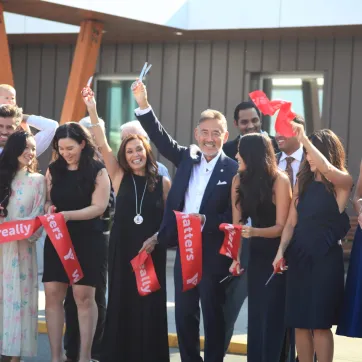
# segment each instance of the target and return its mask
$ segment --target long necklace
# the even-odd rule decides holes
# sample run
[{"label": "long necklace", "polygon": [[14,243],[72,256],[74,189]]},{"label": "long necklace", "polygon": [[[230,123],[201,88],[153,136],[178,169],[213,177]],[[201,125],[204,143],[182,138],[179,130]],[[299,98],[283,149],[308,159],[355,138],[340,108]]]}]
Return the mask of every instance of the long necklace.
[{"label": "long necklace", "polygon": [[133,174],[132,177],[134,185],[136,201],[136,215],[134,218],[135,225],[136,224],[142,224],[143,220],[143,217],[141,216],[143,201],[147,185],[147,181],[146,181],[143,193],[143,195],[141,200],[139,212],[138,211],[138,200],[137,189],[135,181]]}]

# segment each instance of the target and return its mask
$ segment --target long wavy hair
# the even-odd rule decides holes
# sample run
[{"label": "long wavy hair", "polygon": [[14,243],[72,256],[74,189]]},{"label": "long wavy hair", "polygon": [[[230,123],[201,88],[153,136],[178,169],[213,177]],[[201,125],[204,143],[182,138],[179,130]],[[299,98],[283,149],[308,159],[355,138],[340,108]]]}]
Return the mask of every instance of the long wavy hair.
[{"label": "long wavy hair", "polygon": [[[324,129],[315,132],[309,136],[311,142],[326,158],[333,166],[342,171],[346,171],[346,159],[344,147],[336,134],[329,129]],[[308,186],[315,178],[315,173],[311,171],[308,161],[305,158],[297,175],[298,181],[298,197],[302,197]],[[335,193],[334,185],[321,174],[322,180],[328,191]]]},{"label": "long wavy hair", "polygon": [[133,140],[137,140],[137,139],[141,141],[146,152],[146,167],[145,172],[148,185],[148,190],[152,192],[155,188],[158,180],[158,167],[156,162],[150,145],[147,139],[143,136],[134,134],[130,134],[123,140],[120,147],[117,155],[117,159],[120,166],[124,171],[126,173],[133,173],[132,169],[128,163],[126,159],[126,147],[129,142]]},{"label": "long wavy hair", "polygon": [[240,138],[238,149],[239,154],[245,163],[246,169],[243,171],[239,171],[240,184],[238,191],[237,203],[240,203],[242,214],[242,222],[245,223],[249,217],[257,218],[258,212],[264,203],[272,201],[273,193],[273,185],[278,172],[277,164],[272,143],[269,137],[259,133],[247,134]]},{"label": "long wavy hair", "polygon": [[100,161],[97,155],[95,143],[94,144],[90,134],[84,127],[74,122],[69,122],[57,128],[53,141],[53,157],[54,161],[50,164],[49,168],[51,172],[53,186],[59,183],[61,183],[64,176],[68,169],[68,164],[59,151],[59,141],[62,139],[69,138],[80,144],[84,141],[84,147],[81,151],[78,167],[77,179],[77,186],[80,193],[87,196],[92,194],[95,188],[95,181],[98,172],[96,165],[96,161]]},{"label": "long wavy hair", "polygon": [[[18,157],[22,155],[26,147],[28,138],[33,137],[33,135],[25,131],[19,130],[10,135],[0,156],[0,201],[1,205],[4,209],[0,211],[0,215],[5,217],[9,214],[7,208],[12,192],[11,185],[19,169],[19,164]],[[27,166],[27,172],[37,172],[37,168],[38,164],[35,156],[30,165]]]}]

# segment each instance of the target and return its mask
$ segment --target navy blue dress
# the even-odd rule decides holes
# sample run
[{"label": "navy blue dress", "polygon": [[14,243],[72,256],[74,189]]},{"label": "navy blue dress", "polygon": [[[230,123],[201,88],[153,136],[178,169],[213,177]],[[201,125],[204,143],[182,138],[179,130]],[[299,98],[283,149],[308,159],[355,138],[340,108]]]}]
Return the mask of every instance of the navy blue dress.
[{"label": "navy blue dress", "polygon": [[362,338],[362,229],[358,226],[356,231],[352,249],[346,283],[344,301],[341,316],[337,330],[337,334],[349,337],[353,337]]},{"label": "navy blue dress", "polygon": [[340,213],[334,194],[328,191],[322,182],[313,181],[308,185],[304,195],[300,197],[297,206],[298,220],[291,243],[285,254],[288,262],[286,300],[286,325],[291,328],[312,329],[328,329],[337,324],[343,299],[344,285],[344,271],[343,252],[340,241],[346,234],[350,228],[348,215],[344,212]]},{"label": "navy blue dress", "polygon": [[[278,362],[281,356],[286,329],[284,322],[286,278],[285,274],[277,274],[269,284],[265,286],[268,279],[273,272],[273,268],[272,264],[279,247],[281,237],[273,238],[251,237],[249,241],[248,285],[248,345],[247,360],[250,362]],[[255,215],[250,215],[252,220],[252,226],[258,228],[266,228],[275,225],[276,221],[276,207],[271,200],[259,207]]]}]

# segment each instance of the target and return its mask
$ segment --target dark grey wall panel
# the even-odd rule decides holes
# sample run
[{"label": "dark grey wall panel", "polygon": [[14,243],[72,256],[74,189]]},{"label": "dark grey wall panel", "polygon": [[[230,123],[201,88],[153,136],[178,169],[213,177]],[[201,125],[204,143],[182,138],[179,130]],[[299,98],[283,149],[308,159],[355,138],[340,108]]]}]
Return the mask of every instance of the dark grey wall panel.
[{"label": "dark grey wall panel", "polygon": [[[162,123],[168,132],[173,137],[175,137],[176,125],[177,94],[178,84],[178,76],[179,44],[165,44],[163,56],[163,70],[162,95],[162,104],[159,116]],[[161,157],[161,161],[173,172],[174,169],[170,162],[165,159],[166,158]]]},{"label": "dark grey wall panel", "polygon": [[131,72],[132,62],[132,44],[118,44],[113,46],[116,48],[116,73],[126,74]]},{"label": "dark grey wall panel", "polygon": [[264,72],[273,72],[279,69],[279,65],[280,59],[279,60],[280,48],[280,40],[265,40],[263,44],[262,68],[263,73]]},{"label": "dark grey wall panel", "polygon": [[313,71],[315,70],[316,62],[316,42],[313,40],[299,40],[298,42],[297,53],[297,70],[302,71]]},{"label": "dark grey wall panel", "polygon": [[106,45],[102,45],[100,49],[99,62],[100,67],[99,72],[103,74],[112,74],[116,72],[117,48],[116,46],[107,44]]},{"label": "dark grey wall panel", "polygon": [[280,67],[279,71],[295,71],[297,68],[297,39],[282,39],[280,43]]},{"label": "dark grey wall panel", "polygon": [[324,127],[330,127],[331,96],[332,94],[331,89],[333,81],[333,74],[334,52],[334,39],[324,40],[326,39],[321,40],[317,39],[316,48],[316,67],[315,69],[319,71],[322,70],[324,71],[324,93],[323,97],[322,118],[322,123]]},{"label": "dark grey wall panel", "polygon": [[335,44],[334,51],[333,79],[331,87],[332,96],[331,97],[331,120],[330,127],[342,140],[346,148],[348,148],[348,129],[349,119],[350,95],[352,76],[352,68],[351,70],[353,55],[353,43],[352,39],[337,39]]},{"label": "dark grey wall panel", "polygon": [[27,75],[27,46],[13,46],[11,55],[12,59],[12,67],[14,79],[15,86],[17,95],[17,102],[19,106],[24,107],[25,99],[25,93],[26,85],[25,85],[27,78],[26,73]]},{"label": "dark grey wall panel", "polygon": [[39,114],[40,108],[40,100],[41,78],[42,56],[42,46],[28,46],[27,59],[27,69],[25,89],[25,98],[24,107],[25,113],[30,114]]},{"label": "dark grey wall panel", "polygon": [[[350,98],[349,117],[349,124],[348,131],[349,135],[348,150],[348,164],[349,170],[355,178],[356,183],[359,170],[360,161],[362,157],[361,137],[362,133],[361,106],[362,82],[362,38],[354,39],[352,66],[352,77]],[[345,122],[344,124],[345,128],[347,125]]]},{"label": "dark grey wall panel", "polygon": [[193,131],[192,114],[193,114],[194,80],[194,72],[189,70],[194,68],[195,52],[194,44],[185,43],[180,45],[179,55],[177,99],[176,116],[176,130],[175,134],[178,142],[183,145],[187,145],[190,144],[191,138]]},{"label": "dark grey wall panel", "polygon": [[245,67],[245,42],[238,42],[234,41],[230,43],[228,49],[228,63],[226,97],[226,106],[225,115],[228,122],[228,127],[230,135],[230,139],[236,137],[237,133],[233,123],[234,119],[234,109],[240,102],[244,100],[244,94],[243,90]]},{"label": "dark grey wall panel", "polygon": [[62,108],[66,91],[69,76],[70,72],[70,68],[72,60],[72,47],[67,45],[63,46],[59,45],[56,52],[57,56],[56,61],[55,94],[55,119],[59,120],[60,118]]},{"label": "dark grey wall panel", "polygon": [[228,71],[227,67],[228,61],[228,42],[215,42],[212,47],[211,71],[210,100],[210,107],[213,109],[219,110],[220,112],[225,113],[226,101],[227,77]]},{"label": "dark grey wall panel", "polygon": [[54,97],[55,95],[55,83],[56,73],[55,69],[56,61],[56,47],[53,45],[44,45],[42,49],[41,71],[40,86],[40,96],[39,107],[40,105],[39,113],[43,116],[48,118],[55,119],[54,107],[55,101]]},{"label": "dark grey wall panel", "polygon": [[195,128],[200,117],[201,112],[205,110],[210,107],[210,89],[211,81],[210,77],[211,61],[211,45],[208,41],[204,43],[196,43],[196,54],[194,71],[195,75],[194,86],[194,90],[193,123],[193,128]]}]

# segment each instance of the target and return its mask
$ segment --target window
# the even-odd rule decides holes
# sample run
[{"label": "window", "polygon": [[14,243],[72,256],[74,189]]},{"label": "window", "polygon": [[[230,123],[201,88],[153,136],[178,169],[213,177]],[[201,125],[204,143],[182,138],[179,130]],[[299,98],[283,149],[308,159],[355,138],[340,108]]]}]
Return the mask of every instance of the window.
[{"label": "window", "polygon": [[132,94],[131,86],[137,76],[120,77],[114,76],[100,76],[96,78],[96,98],[99,117],[104,120],[106,128],[106,135],[111,148],[115,154],[117,153],[121,142],[120,135],[120,128],[122,124],[135,119],[134,111],[137,107],[137,104]]},{"label": "window", "polygon": [[[324,75],[319,73],[303,74],[296,72],[287,74],[283,73],[267,74],[256,75],[254,85],[258,89],[262,89],[270,99],[282,99],[292,102],[292,108],[294,112],[304,117],[306,121],[307,134],[321,128],[321,120],[323,100]],[[273,117],[263,116],[263,129],[272,135],[276,135],[274,127],[277,113]]]}]

